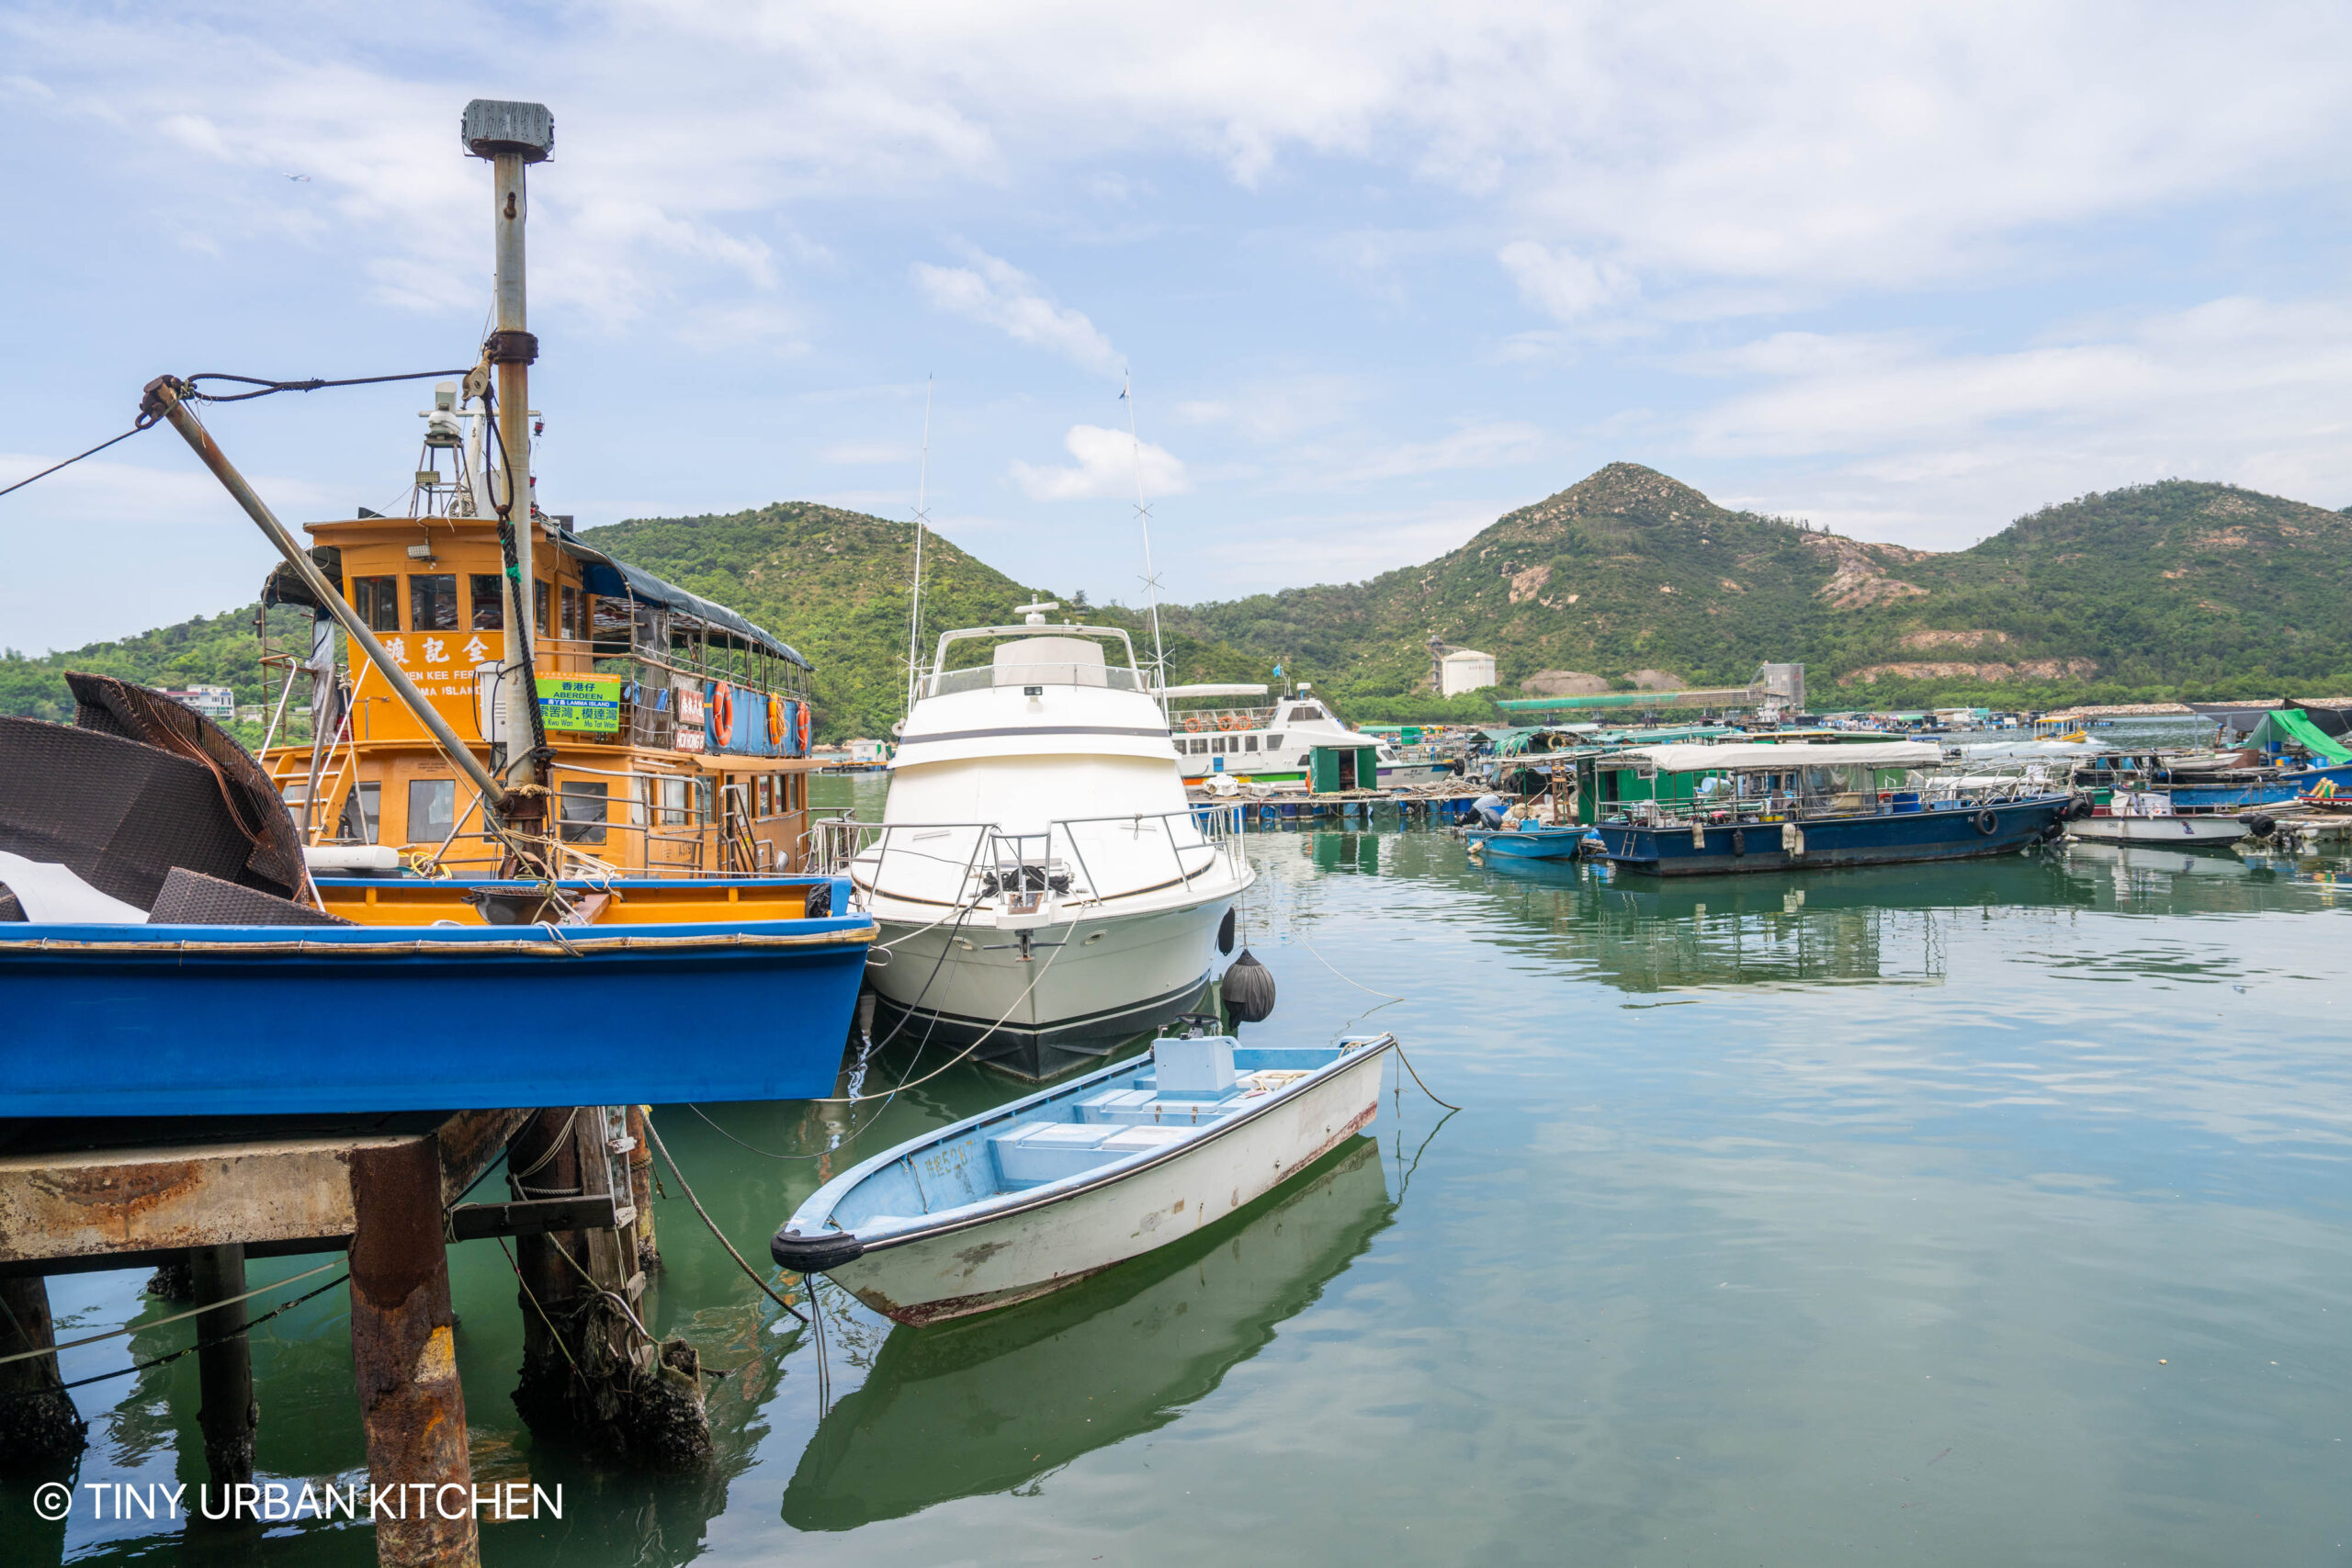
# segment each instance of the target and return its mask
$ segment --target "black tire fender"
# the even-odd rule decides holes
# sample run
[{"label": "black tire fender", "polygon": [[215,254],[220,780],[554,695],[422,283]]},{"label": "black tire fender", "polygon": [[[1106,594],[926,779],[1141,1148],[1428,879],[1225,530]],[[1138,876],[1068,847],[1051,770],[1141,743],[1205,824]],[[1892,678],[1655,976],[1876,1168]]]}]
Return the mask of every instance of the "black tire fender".
[{"label": "black tire fender", "polygon": [[864,1246],[854,1235],[845,1232],[806,1236],[783,1229],[771,1239],[771,1256],[779,1266],[797,1273],[821,1272],[854,1260],[863,1255]]},{"label": "black tire fender", "polygon": [[1747,843],[1744,828],[1736,827],[1731,833],[1731,843],[1732,852],[1735,857],[1743,857],[1747,852]]},{"label": "black tire fender", "polygon": [[1980,834],[1989,837],[1997,831],[1999,827],[1999,817],[1991,807],[1981,809],[1974,818],[1974,824]]}]

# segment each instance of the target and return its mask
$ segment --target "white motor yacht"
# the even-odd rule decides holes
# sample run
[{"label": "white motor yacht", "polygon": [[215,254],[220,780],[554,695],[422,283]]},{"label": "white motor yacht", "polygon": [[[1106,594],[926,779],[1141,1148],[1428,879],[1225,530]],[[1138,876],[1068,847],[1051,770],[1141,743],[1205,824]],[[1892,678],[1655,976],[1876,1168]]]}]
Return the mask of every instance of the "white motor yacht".
[{"label": "white motor yacht", "polygon": [[[1051,603],[1022,606],[1025,624],[947,632],[901,732],[881,824],[824,823],[825,859],[848,869],[858,903],[879,921],[888,959],[868,971],[899,1032],[976,1048],[976,1057],[1036,1079],[1103,1056],[1118,1043],[1193,1009],[1209,983],[1216,951],[1231,952],[1231,905],[1254,877],[1222,812],[1193,812],[1171,755],[1168,724],[1123,629],[1045,623]],[[987,660],[952,667],[992,642]]]},{"label": "white motor yacht", "polygon": [[1309,754],[1314,747],[1375,747],[1378,760],[1378,786],[1385,788],[1422,784],[1454,773],[1450,763],[1430,756],[1408,756],[1385,738],[1368,736],[1349,727],[1306,683],[1295,694],[1276,698],[1269,705],[1234,705],[1229,699],[1266,698],[1269,689],[1264,684],[1216,684],[1170,687],[1163,694],[1169,701],[1203,705],[1169,711],[1171,739],[1186,784],[1200,784],[1222,774],[1245,784],[1306,789]]}]

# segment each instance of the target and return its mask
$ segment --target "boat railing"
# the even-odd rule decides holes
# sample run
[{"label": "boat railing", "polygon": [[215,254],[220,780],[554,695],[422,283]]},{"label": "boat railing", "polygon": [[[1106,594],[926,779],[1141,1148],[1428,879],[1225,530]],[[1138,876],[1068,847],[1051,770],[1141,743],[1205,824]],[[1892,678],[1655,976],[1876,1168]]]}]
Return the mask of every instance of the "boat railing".
[{"label": "boat railing", "polygon": [[[1055,820],[1036,831],[1011,831],[995,822],[875,823],[842,816],[812,822],[809,839],[812,874],[848,876],[863,896],[897,897],[884,882],[888,864],[913,861],[959,870],[949,903],[957,908],[1000,901],[1014,911],[1034,908],[1047,896],[1079,904],[1098,904],[1189,884],[1215,866],[1221,855],[1229,866],[1241,862],[1238,813],[1187,807],[1179,810]],[[1108,887],[1089,860],[1082,836],[1078,829],[1091,828],[1129,833],[1136,843],[1156,837],[1170,852],[1165,880],[1144,880],[1132,886]]]},{"label": "boat railing", "polygon": [[1206,735],[1221,731],[1237,732],[1269,728],[1275,710],[1270,707],[1182,708],[1172,711],[1170,716],[1171,731],[1181,734]]}]

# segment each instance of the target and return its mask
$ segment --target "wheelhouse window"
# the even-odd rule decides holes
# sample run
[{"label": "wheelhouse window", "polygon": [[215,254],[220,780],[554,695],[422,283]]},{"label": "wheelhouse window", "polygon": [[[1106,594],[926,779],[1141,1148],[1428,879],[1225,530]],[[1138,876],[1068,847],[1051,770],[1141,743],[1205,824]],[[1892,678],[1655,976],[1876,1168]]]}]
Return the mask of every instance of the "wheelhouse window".
[{"label": "wheelhouse window", "polygon": [[559,799],[560,811],[559,830],[561,842],[597,845],[605,842],[610,785],[603,782],[566,781],[560,783]]},{"label": "wheelhouse window", "polygon": [[502,580],[497,574],[478,574],[469,575],[470,624],[473,630],[500,630],[503,623]]},{"label": "wheelhouse window", "polygon": [[410,599],[410,630],[415,632],[459,629],[457,579],[454,574],[419,574],[409,577]]},{"label": "wheelhouse window", "polygon": [[1264,750],[1268,751],[1277,751],[1283,748],[1283,737],[1278,734],[1270,734],[1265,737],[1264,745]]},{"label": "wheelhouse window", "polygon": [[352,582],[354,608],[364,626],[374,632],[396,632],[400,630],[398,598],[398,578],[393,576],[355,578]]},{"label": "wheelhouse window", "polygon": [[587,635],[587,596],[583,591],[567,583],[560,588],[560,636],[566,639],[584,639]]},{"label": "wheelhouse window", "polygon": [[551,586],[547,581],[534,580],[534,629],[538,634],[543,635],[548,631],[551,592]]},{"label": "wheelhouse window", "polygon": [[456,828],[456,782],[450,779],[415,779],[409,782],[406,838],[411,844],[445,842]]},{"label": "wheelhouse window", "polygon": [[379,842],[380,784],[376,783],[359,783],[347,796],[338,824],[337,836],[342,841],[372,844]]},{"label": "wheelhouse window", "polygon": [[775,815],[775,775],[761,774],[756,777],[755,795],[755,814],[757,818],[766,818]]},{"label": "wheelhouse window", "polygon": [[1259,750],[1259,739],[1254,733],[1244,737],[1244,750],[1254,752]]}]

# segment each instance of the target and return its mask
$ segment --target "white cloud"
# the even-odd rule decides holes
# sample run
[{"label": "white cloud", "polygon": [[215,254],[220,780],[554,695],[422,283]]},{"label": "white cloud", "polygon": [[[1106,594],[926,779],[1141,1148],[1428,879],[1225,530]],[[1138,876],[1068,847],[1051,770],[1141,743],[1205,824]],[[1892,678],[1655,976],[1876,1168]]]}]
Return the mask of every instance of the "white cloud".
[{"label": "white cloud", "polygon": [[843,466],[864,466],[915,463],[919,455],[917,449],[899,444],[867,441],[847,441],[833,443],[820,448],[817,453],[818,461]]},{"label": "white cloud", "polygon": [[1063,442],[1077,466],[1067,468],[1035,466],[1017,460],[1011,465],[1011,475],[1032,500],[1053,501],[1135,496],[1139,479],[1147,499],[1184,493],[1192,488],[1182,461],[1165,449],[1149,443],[1135,444],[1126,431],[1081,424],[1071,427]]},{"label": "white cloud", "polygon": [[1352,467],[1352,478],[1363,480],[1401,478],[1458,469],[1494,468],[1530,461],[1542,454],[1544,434],[1534,425],[1521,422],[1495,422],[1469,424],[1431,442],[1402,444],[1368,455]]},{"label": "white cloud", "polygon": [[1021,343],[1058,355],[1088,370],[1114,375],[1121,367],[1120,356],[1083,312],[1054,303],[1030,276],[999,258],[973,249],[968,267],[944,267],[920,263],[913,267],[913,275],[928,301],[936,308],[998,329]]},{"label": "white cloud", "polygon": [[1632,281],[1620,267],[1593,261],[1565,249],[1552,250],[1533,241],[1519,241],[1505,246],[1498,254],[1498,260],[1514,279],[1525,301],[1565,323],[1580,320],[1632,292]]}]

